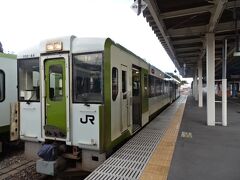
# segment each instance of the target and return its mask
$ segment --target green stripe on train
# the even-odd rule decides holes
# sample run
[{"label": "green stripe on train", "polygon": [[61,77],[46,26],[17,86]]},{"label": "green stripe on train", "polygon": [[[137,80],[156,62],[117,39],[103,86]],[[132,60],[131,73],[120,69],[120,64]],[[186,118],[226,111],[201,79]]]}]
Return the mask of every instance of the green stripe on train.
[{"label": "green stripe on train", "polygon": [[0,57],[5,58],[12,59],[16,60],[17,56],[13,54],[9,54],[1,53],[0,51]]},{"label": "green stripe on train", "polygon": [[101,105],[99,107],[99,129],[100,145],[100,151],[104,151],[104,139],[106,132],[104,130],[104,107],[105,106]]},{"label": "green stripe on train", "polygon": [[[126,49],[119,45],[114,43],[109,37],[105,42],[104,53],[104,99],[105,106],[104,108],[104,112],[105,116],[103,122],[100,123],[104,123],[104,128],[103,130],[105,134],[104,135],[104,150],[108,151],[127,138],[131,135],[129,131],[128,130],[123,133],[123,134],[113,141],[111,141],[111,46],[113,45],[117,47],[126,52],[130,52],[126,50]],[[131,53],[132,55],[134,54],[132,53]],[[100,134],[103,135],[103,134],[104,133]],[[110,83],[105,83],[108,82]]]},{"label": "green stripe on train", "polygon": [[[104,47],[104,83],[104,106],[105,104],[104,110],[104,114],[105,116],[101,123],[102,123],[104,127],[103,132],[104,130],[104,141],[102,142],[104,145],[104,150],[106,150],[110,149],[111,137],[111,94],[110,89],[111,89],[110,85],[111,79],[111,64],[110,59],[111,53],[110,53],[112,42],[113,44],[112,40],[108,38],[109,39],[106,39]],[[110,83],[105,83],[108,82]]]}]

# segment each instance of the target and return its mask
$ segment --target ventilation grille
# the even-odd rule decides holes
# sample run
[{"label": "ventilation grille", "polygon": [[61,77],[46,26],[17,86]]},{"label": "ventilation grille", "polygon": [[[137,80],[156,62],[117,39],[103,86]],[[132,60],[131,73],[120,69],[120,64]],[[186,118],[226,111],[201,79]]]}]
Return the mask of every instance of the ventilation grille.
[{"label": "ventilation grille", "polygon": [[97,179],[101,180],[112,179],[120,180],[125,179],[139,179],[140,174],[155,148],[165,131],[161,131],[154,129],[150,129],[146,127],[140,132],[131,139],[118,150],[93,172],[86,179],[90,180],[91,179]]}]

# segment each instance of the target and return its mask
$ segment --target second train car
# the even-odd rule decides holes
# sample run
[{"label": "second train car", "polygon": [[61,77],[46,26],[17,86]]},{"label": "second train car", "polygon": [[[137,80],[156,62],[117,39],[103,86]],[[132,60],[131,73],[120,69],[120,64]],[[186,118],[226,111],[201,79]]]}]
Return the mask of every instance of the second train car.
[{"label": "second train car", "polygon": [[18,139],[18,131],[19,133],[18,124],[18,119],[14,119],[14,122],[11,121],[11,117],[13,120],[13,113],[11,112],[14,112],[17,99],[17,64],[16,55],[11,54],[7,54],[0,52],[0,153],[2,152],[4,148],[5,142],[9,142],[9,141]]},{"label": "second train car", "polygon": [[23,52],[18,55],[18,97],[20,104],[20,138],[25,141],[25,150],[29,154],[33,153],[36,154],[42,146],[43,142],[48,145],[53,145],[54,152],[59,151],[55,157],[50,157],[51,161],[43,159],[37,161],[37,171],[41,173],[53,175],[57,172],[58,159],[61,158],[67,161],[73,162],[74,166],[85,171],[92,171],[106,159],[108,154],[119,144],[131,136],[140,129],[162,108],[176,99],[178,95],[178,82],[165,74],[128,50],[122,46],[116,43],[109,38],[78,38],[74,36],[43,40],[40,45]]}]

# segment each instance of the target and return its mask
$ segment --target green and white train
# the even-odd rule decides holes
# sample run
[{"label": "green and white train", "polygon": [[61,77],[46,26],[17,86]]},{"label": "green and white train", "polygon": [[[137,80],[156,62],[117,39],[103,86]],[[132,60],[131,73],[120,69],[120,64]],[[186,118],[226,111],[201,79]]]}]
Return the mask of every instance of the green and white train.
[{"label": "green and white train", "polygon": [[[2,152],[3,148],[3,143],[7,141],[7,143],[10,139],[11,141],[10,134],[17,134],[18,130],[19,132],[17,125],[14,129],[14,132],[10,132],[11,112],[10,105],[16,103],[17,101],[17,63],[16,56],[17,55],[1,53],[0,51],[0,153]],[[15,131],[16,128],[16,132]]]},{"label": "green and white train", "polygon": [[151,118],[162,108],[176,99],[179,95],[178,82],[120,45],[107,38],[78,38],[74,36],[60,38],[50,39],[41,42],[40,45],[23,52],[18,55],[18,99],[20,103],[20,138],[25,141],[25,150],[27,154],[36,153],[41,147],[43,142],[50,144],[52,143],[60,147],[62,153],[53,161],[37,160],[37,170],[41,173],[53,175],[56,171],[57,158],[62,157],[68,161],[74,161],[76,167],[86,171],[92,171],[106,159],[108,154],[118,145],[125,140],[130,137],[150,121]]}]

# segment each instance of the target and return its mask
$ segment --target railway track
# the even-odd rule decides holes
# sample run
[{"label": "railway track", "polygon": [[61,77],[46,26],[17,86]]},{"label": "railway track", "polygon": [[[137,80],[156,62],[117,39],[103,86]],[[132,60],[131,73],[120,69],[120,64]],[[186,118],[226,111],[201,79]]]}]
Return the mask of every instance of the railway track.
[{"label": "railway track", "polygon": [[1,180],[8,179],[8,177],[12,176],[18,173],[19,173],[29,167],[35,164],[35,162],[31,160],[24,160],[18,163],[13,164],[9,166],[1,168],[0,171],[0,178]]}]

